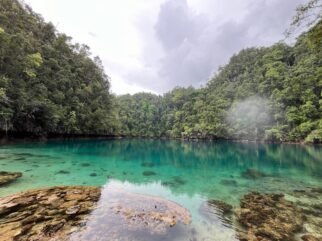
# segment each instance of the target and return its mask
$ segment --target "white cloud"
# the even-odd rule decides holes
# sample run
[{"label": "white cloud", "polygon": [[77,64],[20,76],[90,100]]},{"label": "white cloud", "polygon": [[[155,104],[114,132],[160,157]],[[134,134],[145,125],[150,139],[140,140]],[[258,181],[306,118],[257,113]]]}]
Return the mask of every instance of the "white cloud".
[{"label": "white cloud", "polygon": [[[145,67],[141,60],[142,50],[145,46],[141,38],[139,28],[136,26],[147,21],[147,23],[151,22],[151,15],[157,15],[158,11],[158,6],[161,1],[140,1],[126,0],[110,1],[95,0],[89,1],[67,0],[26,0],[25,2],[44,17],[46,21],[50,21],[61,31],[72,37],[74,41],[90,46],[92,54],[100,56],[103,61],[106,72],[112,79],[112,91],[117,94],[124,93],[132,93],[142,91],[149,91],[149,89],[138,85],[134,80],[125,79],[126,73],[128,68],[136,72]],[[149,11],[150,8],[155,9],[154,13]]]},{"label": "white cloud", "polygon": [[106,72],[112,79],[112,92],[119,94],[146,91],[162,93],[178,85],[186,86],[191,85],[198,86],[206,81],[212,73],[234,53],[242,48],[254,45],[268,45],[282,38],[282,32],[287,26],[288,20],[294,12],[294,7],[303,0],[202,0],[93,0],[89,1],[69,0],[25,0],[34,10],[42,15],[46,21],[50,21],[62,32],[73,37],[74,41],[88,45],[94,55],[99,55],[103,62]]}]

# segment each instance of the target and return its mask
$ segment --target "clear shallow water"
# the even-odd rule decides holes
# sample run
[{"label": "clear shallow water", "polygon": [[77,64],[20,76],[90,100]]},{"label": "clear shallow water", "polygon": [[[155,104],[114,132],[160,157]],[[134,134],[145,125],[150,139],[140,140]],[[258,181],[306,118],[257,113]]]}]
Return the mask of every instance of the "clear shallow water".
[{"label": "clear shallow water", "polygon": [[[34,188],[61,185],[98,185],[103,187],[103,199],[110,188],[158,196],[177,202],[188,209],[192,215],[192,224],[162,236],[154,240],[234,240],[235,233],[233,227],[225,223],[220,215],[203,208],[206,201],[213,199],[221,200],[233,205],[237,206],[241,196],[250,191],[282,192],[287,195],[295,189],[299,189],[322,186],[322,148],[317,146],[285,145],[274,145],[250,143],[215,142],[192,142],[149,140],[72,140],[64,141],[32,142],[0,146],[0,171],[19,171],[23,173],[23,177],[11,184],[0,188],[0,196],[4,196],[24,190]],[[267,177],[256,179],[245,179],[242,174],[250,167],[267,174]],[[146,240],[141,235],[138,240]]]}]

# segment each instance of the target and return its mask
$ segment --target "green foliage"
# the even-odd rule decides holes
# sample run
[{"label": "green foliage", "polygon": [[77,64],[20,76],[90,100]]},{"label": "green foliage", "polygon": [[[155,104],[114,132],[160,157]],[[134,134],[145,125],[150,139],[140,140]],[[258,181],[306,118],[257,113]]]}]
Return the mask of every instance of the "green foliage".
[{"label": "green foliage", "polygon": [[[63,133],[74,134],[81,133],[114,134],[130,136],[212,139],[218,138],[259,139],[278,141],[294,141],[321,142],[322,120],[322,23],[318,14],[314,27],[300,36],[294,46],[289,46],[284,43],[278,43],[266,48],[254,48],[244,49],[230,59],[229,63],[220,69],[204,88],[199,89],[178,87],[162,96],[144,93],[114,97],[109,92],[109,78],[104,72],[102,64],[98,56],[92,60],[88,45],[72,44],[71,38],[58,32],[51,23],[47,23],[27,6],[22,6],[18,0],[1,0],[0,5],[0,127],[3,131],[6,125],[11,131],[22,132],[29,132],[39,135],[45,135],[49,133]],[[311,0],[308,5],[304,5],[298,9],[298,18],[294,25],[302,22],[310,11],[316,7],[320,8],[320,0]]]},{"label": "green foliage", "polygon": [[43,61],[42,57],[40,53],[36,53],[34,54],[30,54],[26,56],[26,69],[24,71],[27,76],[31,78],[37,77],[36,76],[36,69],[40,67],[43,63]]},{"label": "green foliage", "polygon": [[[11,131],[22,132],[29,132],[39,135],[45,135],[49,133],[66,133],[70,134],[77,133],[92,133],[109,134],[114,132],[115,125],[112,118],[112,97],[109,93],[109,79],[104,72],[99,58],[91,59],[88,47],[71,43],[71,38],[57,32],[52,23],[47,23],[27,6],[21,5],[18,0],[1,0],[0,5],[0,112],[5,114]],[[4,130],[4,124],[0,122],[0,129]],[[3,116],[0,116],[2,122]]]},{"label": "green foliage", "polygon": [[283,136],[284,136],[282,131],[280,129],[276,128],[271,128],[273,129],[269,129],[265,131],[265,140],[277,141],[281,141],[283,140]]},{"label": "green foliage", "polygon": [[310,143],[317,143],[321,142],[322,138],[322,119],[320,119],[316,124],[315,129],[310,132],[305,139],[305,142]]},{"label": "green foliage", "polygon": [[[321,131],[322,105],[322,53],[316,49],[322,49],[321,36],[319,41],[315,41],[316,46],[312,49],[311,35],[322,30],[321,22],[300,37],[294,46],[289,46],[283,43],[279,43],[267,48],[252,48],[243,50],[232,57],[227,65],[221,68],[209,82],[206,87],[201,89],[187,88],[177,88],[161,96],[141,93],[132,96],[128,95],[115,98],[118,102],[117,115],[121,125],[121,131],[123,135],[145,136],[162,136],[180,138],[227,138],[250,139],[262,139],[274,141],[322,141]],[[152,109],[147,108],[152,105]]]}]

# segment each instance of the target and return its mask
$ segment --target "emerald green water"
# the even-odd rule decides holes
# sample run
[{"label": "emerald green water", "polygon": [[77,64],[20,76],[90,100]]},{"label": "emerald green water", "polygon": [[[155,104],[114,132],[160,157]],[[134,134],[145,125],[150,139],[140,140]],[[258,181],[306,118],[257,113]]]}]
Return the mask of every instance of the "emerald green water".
[{"label": "emerald green water", "polygon": [[[222,200],[233,205],[237,206],[241,196],[250,191],[280,192],[292,198],[291,193],[296,189],[303,189],[313,187],[322,187],[322,148],[318,146],[286,145],[222,142],[190,142],[158,140],[139,140],[81,140],[34,142],[1,145],[0,150],[0,170],[5,171],[19,171],[23,173],[23,177],[8,185],[0,187],[0,196],[4,196],[24,190],[41,187],[61,185],[100,185],[107,193],[110,188],[122,189],[133,192],[158,196],[174,201],[185,207],[191,212],[193,220],[179,236],[175,231],[157,240],[235,240],[235,234],[234,227],[224,222],[222,217],[214,210],[203,209],[205,202],[212,199]],[[250,167],[266,174],[266,178],[248,179],[242,175]],[[145,240],[143,235],[138,240]]]}]

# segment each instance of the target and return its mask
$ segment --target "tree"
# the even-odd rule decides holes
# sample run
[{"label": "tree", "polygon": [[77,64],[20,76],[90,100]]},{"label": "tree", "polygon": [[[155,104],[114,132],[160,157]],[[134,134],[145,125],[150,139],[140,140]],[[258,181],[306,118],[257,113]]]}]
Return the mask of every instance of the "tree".
[{"label": "tree", "polygon": [[[307,0],[309,1],[304,4],[302,4],[298,6],[296,10],[296,14],[293,17],[290,28],[286,31],[286,36],[291,36],[294,32],[299,31],[303,31],[303,27],[305,30],[309,29],[314,26],[319,22],[321,21],[322,17],[322,1],[320,0]],[[321,38],[321,31],[319,31],[319,35]]]},{"label": "tree", "polygon": [[[51,23],[47,23],[27,5],[23,5],[17,0],[2,0],[0,6],[0,112],[10,113],[7,117],[9,129],[14,132],[29,132],[36,135],[46,135],[50,133],[85,134],[95,134],[100,133],[111,134],[111,126],[114,126],[113,121],[110,117],[113,113],[112,106],[112,97],[109,92],[109,78],[104,72],[101,61],[97,57],[93,60],[90,55],[89,46],[72,43],[70,37],[58,32]],[[4,126],[1,122],[0,128],[4,131]]]}]

